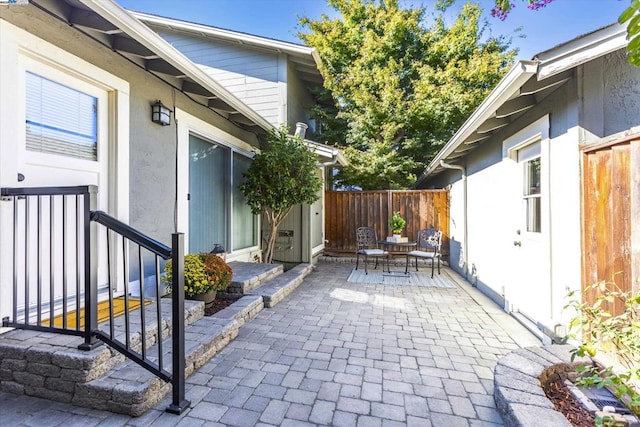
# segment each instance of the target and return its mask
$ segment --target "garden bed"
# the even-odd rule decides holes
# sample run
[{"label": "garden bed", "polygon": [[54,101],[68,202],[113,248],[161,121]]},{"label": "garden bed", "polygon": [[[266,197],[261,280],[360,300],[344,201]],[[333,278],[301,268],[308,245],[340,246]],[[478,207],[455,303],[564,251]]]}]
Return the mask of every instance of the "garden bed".
[{"label": "garden bed", "polygon": [[240,298],[216,298],[213,302],[205,306],[205,316],[211,316],[216,313],[226,308],[238,300]]},{"label": "garden bed", "polygon": [[566,385],[562,377],[558,376],[543,384],[543,389],[546,395],[554,406],[557,411],[563,414],[574,427],[593,427],[595,424],[595,418],[591,412],[586,409],[570,391]]}]

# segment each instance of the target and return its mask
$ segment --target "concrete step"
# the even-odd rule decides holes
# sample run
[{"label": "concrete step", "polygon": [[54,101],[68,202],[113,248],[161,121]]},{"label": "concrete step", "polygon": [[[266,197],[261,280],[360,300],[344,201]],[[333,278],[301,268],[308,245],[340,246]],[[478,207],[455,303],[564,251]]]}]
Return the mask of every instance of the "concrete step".
[{"label": "concrete step", "polygon": [[[138,417],[161,400],[171,391],[171,386],[104,344],[87,353],[76,348],[83,341],[78,337],[42,332],[13,330],[0,336],[0,390],[20,394],[25,394]],[[234,270],[234,281],[240,285],[236,288],[249,292],[228,307],[211,316],[204,316],[204,302],[185,300],[185,356],[186,376],[190,375],[202,366],[238,335],[239,328],[254,317],[265,307],[272,307],[292,292],[314,268],[308,264],[301,264],[284,273],[282,265],[231,263]],[[164,370],[171,372],[170,299],[161,299]],[[157,354],[156,343],[151,336],[155,333],[155,305],[144,306],[147,332],[148,355]],[[132,313],[129,324],[134,331],[140,331],[140,315]],[[124,320],[120,318],[116,320],[116,335],[124,334]],[[132,347],[140,347],[140,333],[131,340]],[[108,325],[101,325],[101,329],[108,330]]]},{"label": "concrete step", "polygon": [[[71,401],[76,384],[82,384],[99,378],[125,361],[124,356],[105,345],[101,345],[90,351],[83,351],[76,348],[84,341],[80,337],[47,332],[15,329],[2,334],[0,341],[0,389],[15,393],[33,395],[66,402]],[[151,348],[157,340],[156,304],[145,305],[146,347]],[[141,350],[142,339],[141,316],[139,308],[130,312],[129,319],[131,333],[130,346],[137,351]],[[196,301],[185,301],[185,326],[194,323],[204,316],[204,305]],[[171,320],[171,300],[163,297],[160,301],[162,321],[160,327],[162,328],[161,337],[170,336]],[[124,342],[125,330],[125,316],[120,316],[114,320],[115,338]],[[99,324],[99,329],[108,333],[109,329],[109,321]]]},{"label": "concrete step", "polygon": [[313,266],[310,264],[300,264],[295,267],[265,282],[260,286],[252,290],[249,294],[259,295],[263,298],[265,307],[270,308],[274,306],[287,296],[300,285],[305,277],[313,271]]},{"label": "concrete step", "polygon": [[[166,383],[132,361],[126,361],[101,378],[78,386],[72,403],[82,406],[122,413],[133,416],[139,416],[162,400],[171,390],[171,384]],[[189,376],[202,366],[238,335],[239,328],[258,314],[264,307],[262,296],[247,295],[212,316],[205,316],[187,327],[185,333],[185,375]],[[163,347],[166,370],[171,372],[171,341],[167,340]],[[154,354],[155,348],[151,348],[149,354]]]},{"label": "concrete step", "polygon": [[229,265],[233,271],[232,283],[225,292],[221,292],[222,297],[243,295],[247,294],[253,289],[260,286],[264,283],[283,273],[284,269],[283,264],[270,264],[241,262],[230,262]]}]

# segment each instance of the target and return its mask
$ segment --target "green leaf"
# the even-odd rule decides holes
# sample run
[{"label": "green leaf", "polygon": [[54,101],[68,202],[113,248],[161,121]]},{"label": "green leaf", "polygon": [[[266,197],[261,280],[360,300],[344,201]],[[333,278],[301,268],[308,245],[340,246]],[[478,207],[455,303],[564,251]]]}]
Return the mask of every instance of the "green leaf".
[{"label": "green leaf", "polygon": [[635,0],[633,4],[623,11],[621,15],[619,16],[618,21],[621,25],[622,24],[627,21],[636,13],[637,9],[638,8],[633,5],[637,2]]}]

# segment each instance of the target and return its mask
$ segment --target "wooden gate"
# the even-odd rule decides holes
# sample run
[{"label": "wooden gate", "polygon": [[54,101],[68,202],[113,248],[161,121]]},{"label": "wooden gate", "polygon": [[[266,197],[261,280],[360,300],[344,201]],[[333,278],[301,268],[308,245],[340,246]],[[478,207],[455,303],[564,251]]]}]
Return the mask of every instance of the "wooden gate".
[{"label": "wooden gate", "polygon": [[355,253],[355,231],[358,226],[372,226],[376,231],[380,240],[391,234],[388,223],[389,219],[394,211],[400,211],[401,215],[407,222],[403,235],[408,236],[414,241],[417,230],[422,228],[433,227],[443,231],[443,253],[448,255],[449,219],[449,192],[445,190],[386,190],[382,191],[325,191],[325,253],[336,254]]},{"label": "wooden gate", "polygon": [[[599,281],[615,282],[622,291],[638,291],[640,276],[640,134],[609,138],[595,145],[583,148],[582,231],[582,245],[583,249],[582,266],[582,288]],[[586,297],[588,302],[593,303],[597,295],[593,292]],[[623,304],[617,304],[613,313],[619,313]]]}]

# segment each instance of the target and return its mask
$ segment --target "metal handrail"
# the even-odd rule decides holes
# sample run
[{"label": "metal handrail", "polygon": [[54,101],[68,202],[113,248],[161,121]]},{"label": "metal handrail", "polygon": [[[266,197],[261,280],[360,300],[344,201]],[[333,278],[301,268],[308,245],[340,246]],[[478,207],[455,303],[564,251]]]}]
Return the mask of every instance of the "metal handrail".
[{"label": "metal handrail", "polygon": [[131,241],[141,246],[166,260],[171,258],[172,249],[171,248],[155,240],[150,238],[137,230],[102,211],[92,211],[90,215],[91,220],[107,227]]},{"label": "metal handrail", "polygon": [[[29,283],[26,273],[28,267],[25,261],[25,299],[26,313],[24,322],[18,321],[18,313],[16,263],[14,259],[13,320],[8,317],[1,319],[4,326],[83,336],[84,341],[78,348],[89,351],[101,342],[105,343],[165,381],[172,382],[173,399],[166,411],[180,415],[191,404],[185,397],[185,347],[184,292],[184,237],[182,233],[173,233],[171,248],[145,235],[132,227],[101,211],[92,210],[95,206],[97,186],[0,188],[2,200],[12,201],[14,216],[13,239],[14,253],[18,235],[24,235],[24,254],[26,258],[30,234],[28,230],[29,199],[34,197],[37,208],[37,238],[35,244],[40,246],[40,233],[47,231],[40,226],[41,215],[47,219],[47,213],[41,213],[41,200],[48,201],[49,209],[49,231],[53,234],[54,195],[61,200],[62,218],[66,211],[67,197],[75,196],[75,208],[69,212],[76,215],[75,233],[77,246],[77,269],[76,310],[80,310],[79,298],[81,291],[79,284],[84,283],[84,327],[67,327],[66,322],[60,327],[55,327],[52,319],[47,326],[42,320],[42,296],[40,280],[40,267],[38,263],[37,296],[37,324],[29,323],[28,298]],[[107,230],[107,249],[109,244],[109,230],[122,237],[123,246],[128,241],[155,254],[156,286],[158,286],[159,269],[158,258],[172,261],[172,373],[167,372],[163,367],[161,329],[158,325],[158,365],[145,356],[144,304],[140,305],[142,320],[142,354],[138,354],[130,348],[129,336],[127,331],[125,344],[114,338],[112,311],[110,320],[111,334],[98,330],[97,317],[98,288],[97,283],[97,260],[91,249],[96,241],[96,228],[91,222],[103,225]],[[140,259],[140,293],[144,300],[142,264]],[[127,269],[125,260],[125,291],[127,288]],[[109,283],[109,299],[113,300],[113,291]],[[51,236],[49,252],[53,254],[53,240]],[[65,301],[62,316],[66,318],[67,307]],[[160,305],[157,303],[157,316],[160,323]],[[62,250],[64,255],[66,241],[63,237]],[[18,220],[18,205],[23,206]],[[125,314],[128,331],[128,308]],[[53,314],[53,299],[50,303],[50,310]],[[61,226],[64,234],[65,222],[64,218]],[[63,265],[63,281],[67,265]],[[20,221],[25,230],[17,228]],[[85,262],[80,276],[81,261]],[[51,254],[48,262],[54,263]],[[53,293],[53,282],[51,282],[51,296]],[[62,299],[66,301],[66,290]],[[40,264],[40,255],[36,259]]]},{"label": "metal handrail", "polygon": [[85,195],[97,191],[97,186],[73,186],[51,187],[35,187],[13,188],[0,188],[0,196],[36,196],[65,195]]}]

